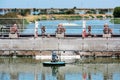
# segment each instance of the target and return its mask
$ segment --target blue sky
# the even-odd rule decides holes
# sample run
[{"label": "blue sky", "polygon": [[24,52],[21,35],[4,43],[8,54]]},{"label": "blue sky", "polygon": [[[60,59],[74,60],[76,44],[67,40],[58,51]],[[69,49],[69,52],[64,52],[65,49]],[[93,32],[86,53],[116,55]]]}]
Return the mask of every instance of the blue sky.
[{"label": "blue sky", "polygon": [[82,8],[80,7],[85,8],[113,8],[117,6],[120,6],[120,0],[0,0],[0,8],[73,8],[75,6],[78,8]]}]

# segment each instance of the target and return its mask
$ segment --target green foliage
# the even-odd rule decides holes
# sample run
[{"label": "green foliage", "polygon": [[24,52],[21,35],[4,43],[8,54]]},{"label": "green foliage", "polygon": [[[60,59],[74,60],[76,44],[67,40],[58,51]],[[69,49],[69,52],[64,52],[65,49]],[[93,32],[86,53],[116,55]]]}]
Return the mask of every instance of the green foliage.
[{"label": "green foliage", "polygon": [[61,16],[54,18],[57,20],[81,20],[83,18],[81,16],[77,15],[75,16]]},{"label": "green foliage", "polygon": [[[22,24],[23,23],[23,19],[19,19],[18,16],[18,14],[14,12],[12,13],[8,13],[4,15],[0,15],[1,20],[0,18],[0,24],[14,24],[14,23],[18,24]],[[24,19],[24,22],[27,23],[28,23],[27,20]]]},{"label": "green foliage", "polygon": [[88,14],[92,14],[92,11],[89,10],[85,13]]},{"label": "green foliage", "polygon": [[[23,26],[25,29],[25,25],[28,24],[27,20],[26,19],[22,19],[18,18],[18,13],[12,12],[14,13],[8,13],[4,15],[0,15],[0,25],[5,26],[7,28],[11,27],[13,24],[17,24],[19,29],[23,29]],[[23,25],[24,23],[24,27]],[[8,32],[8,31],[7,30],[7,32]]]},{"label": "green foliage", "polygon": [[0,18],[17,18],[17,16],[18,14],[13,12],[12,13],[8,13],[4,15],[0,15]]},{"label": "green foliage", "polygon": [[87,10],[85,14],[96,14],[96,12],[93,8],[92,10]]},{"label": "green foliage", "polygon": [[110,23],[111,22],[115,24],[120,24],[120,18],[113,18],[115,19],[111,19]]},{"label": "green foliage", "polygon": [[42,16],[41,20],[42,19],[43,20],[47,20],[47,17],[46,16]]},{"label": "green foliage", "polygon": [[21,22],[20,19],[16,19],[19,17],[17,17],[17,13],[8,13],[4,15],[2,15],[0,16],[1,20],[0,18],[0,24],[5,25],[9,24],[10,26],[10,24],[19,23]]},{"label": "green foliage", "polygon": [[47,9],[41,9],[41,13],[39,14],[48,14],[47,11]]},{"label": "green foliage", "polygon": [[89,16],[84,16],[85,19],[89,19]]},{"label": "green foliage", "polygon": [[105,14],[105,11],[104,10],[100,10],[99,13],[100,14]]},{"label": "green foliage", "polygon": [[74,14],[75,13],[74,9],[70,9],[66,11],[65,14]]},{"label": "green foliage", "polygon": [[103,16],[95,16],[98,18],[103,18]]},{"label": "green foliage", "polygon": [[92,18],[94,18],[94,16],[92,15],[88,15]]},{"label": "green foliage", "polygon": [[23,10],[22,10],[20,14],[23,16],[29,15],[30,13],[30,9],[25,9]]},{"label": "green foliage", "polygon": [[108,15],[105,16],[108,18],[112,18],[112,16]]},{"label": "green foliage", "polygon": [[114,9],[113,16],[116,18],[120,18],[120,7],[115,7]]},{"label": "green foliage", "polygon": [[74,5],[73,9],[77,9],[76,5],[75,7]]},{"label": "green foliage", "polygon": [[78,20],[83,18],[80,16],[70,16],[69,19],[72,20]]}]

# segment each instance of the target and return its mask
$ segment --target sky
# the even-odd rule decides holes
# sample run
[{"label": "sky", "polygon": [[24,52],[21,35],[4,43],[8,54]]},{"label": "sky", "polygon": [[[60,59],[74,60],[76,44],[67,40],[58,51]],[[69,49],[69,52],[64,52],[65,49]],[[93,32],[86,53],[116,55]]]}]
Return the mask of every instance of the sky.
[{"label": "sky", "polygon": [[114,7],[120,6],[120,0],[0,0],[0,8],[71,8],[75,7],[80,8],[116,8]]}]

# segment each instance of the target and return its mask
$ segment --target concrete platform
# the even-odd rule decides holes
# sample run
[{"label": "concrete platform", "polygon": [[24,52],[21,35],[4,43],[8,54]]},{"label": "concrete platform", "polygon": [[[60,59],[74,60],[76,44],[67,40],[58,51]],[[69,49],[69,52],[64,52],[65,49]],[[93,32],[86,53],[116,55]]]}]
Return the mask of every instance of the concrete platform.
[{"label": "concrete platform", "polygon": [[91,51],[89,52],[98,51],[120,51],[120,38],[100,38],[96,37],[92,38],[86,38],[84,39],[76,37],[71,37],[59,38],[61,39],[53,37],[49,38],[44,38],[38,37],[40,38],[27,37],[27,38],[11,39],[0,39],[0,50],[5,51],[11,51],[9,50],[15,51],[13,50],[18,51],[33,51],[31,50],[40,51],[50,51],[54,50],[59,51],[57,50],[62,51]]}]

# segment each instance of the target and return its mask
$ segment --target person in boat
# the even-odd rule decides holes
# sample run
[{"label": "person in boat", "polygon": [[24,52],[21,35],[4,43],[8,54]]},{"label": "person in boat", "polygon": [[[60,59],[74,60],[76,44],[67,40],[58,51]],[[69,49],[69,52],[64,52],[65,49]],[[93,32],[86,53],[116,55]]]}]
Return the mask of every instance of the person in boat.
[{"label": "person in boat", "polygon": [[58,56],[53,50],[52,55],[52,61],[50,62],[57,62],[58,60]]}]

